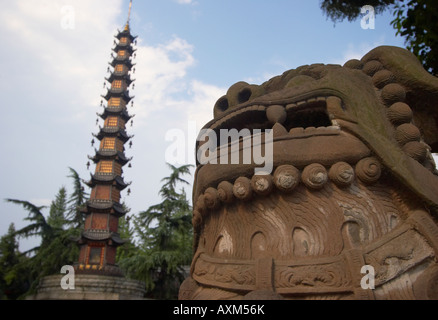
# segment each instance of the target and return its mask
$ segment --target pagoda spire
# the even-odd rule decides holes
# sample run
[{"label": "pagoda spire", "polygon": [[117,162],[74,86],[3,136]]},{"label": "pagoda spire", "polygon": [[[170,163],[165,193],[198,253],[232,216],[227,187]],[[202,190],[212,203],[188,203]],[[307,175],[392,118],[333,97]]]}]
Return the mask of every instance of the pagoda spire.
[{"label": "pagoda spire", "polygon": [[129,22],[130,24],[130,19],[132,7],[132,0],[130,0],[128,15],[127,21],[125,26],[124,30],[127,31],[130,29]]},{"label": "pagoda spire", "polygon": [[82,210],[85,215],[84,229],[80,237],[77,241],[80,247],[79,260],[75,268],[77,273],[123,276],[121,271],[116,264],[116,248],[127,241],[122,239],[118,232],[119,218],[123,217],[127,212],[120,201],[121,193],[131,184],[125,182],[123,178],[123,167],[133,159],[125,156],[125,145],[132,137],[126,131],[127,124],[133,116],[128,112],[127,107],[132,98],[128,89],[135,80],[131,80],[131,70],[134,65],[132,61],[135,50],[134,45],[136,37],[130,33],[129,22],[132,4],[131,0],[129,9],[128,20],[124,30],[118,32],[113,50],[112,60],[109,65],[114,69],[109,68],[110,76],[105,79],[109,84],[106,94],[102,96],[107,102],[102,113],[97,115],[105,122],[94,137],[100,141],[99,149],[95,149],[95,155],[88,158],[95,163],[95,171],[86,183],[91,189],[90,198]]},{"label": "pagoda spire", "polygon": [[128,14],[127,24],[129,25],[131,12],[132,6],[132,0],[130,0],[130,2]]}]

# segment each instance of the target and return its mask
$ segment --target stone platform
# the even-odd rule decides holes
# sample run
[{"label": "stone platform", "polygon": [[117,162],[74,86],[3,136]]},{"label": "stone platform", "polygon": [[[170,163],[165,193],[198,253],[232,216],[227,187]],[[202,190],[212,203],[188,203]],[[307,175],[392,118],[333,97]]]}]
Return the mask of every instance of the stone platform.
[{"label": "stone platform", "polygon": [[75,276],[75,290],[66,290],[62,289],[61,284],[62,275],[55,275],[46,277],[42,279],[38,287],[36,295],[28,297],[28,300],[139,300],[143,299],[145,292],[145,285],[141,282],[127,279],[123,277],[118,277],[80,274]]}]

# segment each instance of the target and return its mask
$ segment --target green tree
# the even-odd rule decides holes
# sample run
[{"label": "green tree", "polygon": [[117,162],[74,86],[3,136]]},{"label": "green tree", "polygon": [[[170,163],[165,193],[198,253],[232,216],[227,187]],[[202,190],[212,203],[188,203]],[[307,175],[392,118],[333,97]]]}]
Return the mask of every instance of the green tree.
[{"label": "green tree", "polygon": [[85,191],[82,181],[78,173],[73,169],[69,167],[70,174],[71,175],[67,176],[73,180],[73,190],[71,194],[67,203],[67,211],[66,218],[68,223],[74,228],[78,229],[83,227],[84,221],[84,217],[80,210],[80,209],[86,202],[89,195]]},{"label": "green tree", "polygon": [[374,7],[376,15],[386,10],[390,10],[395,17],[391,24],[396,30],[396,34],[405,38],[405,43],[408,49],[415,54],[422,63],[425,69],[433,74],[438,74],[438,23],[436,22],[438,18],[438,1],[434,0],[419,0],[415,1],[409,0],[400,1],[388,0],[323,0],[320,5],[323,12],[334,22],[342,21],[347,18],[350,21],[356,20],[361,14],[361,8],[365,5],[370,5]]},{"label": "green tree", "polygon": [[423,64],[424,68],[432,74],[437,75],[438,71],[438,1],[434,0],[417,0],[419,1],[397,2],[393,13],[395,18],[391,23],[396,30],[398,35],[405,37],[407,48],[416,55]]},{"label": "green tree", "polygon": [[47,220],[42,211],[48,208],[45,206],[37,206],[27,201],[12,199],[6,199],[7,202],[13,203],[21,206],[28,212],[28,216],[23,220],[31,222],[26,226],[19,230],[15,231],[14,235],[20,238],[40,237],[40,244],[23,253],[25,255],[30,255],[30,258],[24,259],[15,265],[13,269],[17,272],[17,270],[26,270],[30,286],[28,294],[34,293],[41,278],[50,275],[59,273],[62,266],[72,264],[77,258],[79,250],[76,244],[72,239],[77,238],[81,232],[79,228],[83,223],[75,214],[73,219],[67,219],[72,213],[76,214],[77,209],[79,202],[85,202],[86,198],[80,183],[79,177],[73,169],[69,169],[73,172],[71,176],[74,181],[74,191],[69,198],[65,187],[61,187],[51,204],[49,210],[49,214]]},{"label": "green tree", "polygon": [[158,299],[176,299],[179,285],[184,279],[184,271],[183,267],[190,264],[192,257],[192,241],[193,237],[191,220],[192,218],[191,209],[184,189],[177,191],[177,185],[184,185],[189,183],[181,177],[190,173],[190,166],[186,165],[179,167],[168,165],[172,171],[170,176],[163,179],[164,183],[159,193],[163,200],[160,204],[151,206],[145,211],[140,213],[134,221],[136,232],[139,239],[139,248],[138,255],[120,261],[120,265],[129,277],[144,281],[149,292],[149,296]]},{"label": "green tree", "polygon": [[23,238],[40,237],[41,241],[40,245],[34,247],[25,252],[25,254],[31,254],[37,252],[41,246],[44,246],[49,243],[52,238],[53,232],[52,228],[47,222],[42,211],[48,207],[44,206],[38,206],[26,201],[14,199],[6,199],[7,202],[13,203],[21,206],[28,212],[28,216],[23,220],[31,222],[30,224],[20,230],[16,231],[16,235]]},{"label": "green tree", "polygon": [[58,273],[63,265],[71,264],[78,255],[78,247],[70,240],[77,234],[77,230],[73,229],[64,230],[66,208],[67,204],[65,188],[62,187],[59,191],[51,205],[48,218],[46,219],[41,211],[47,207],[38,207],[27,201],[11,199],[7,199],[8,202],[14,203],[23,206],[28,212],[28,217],[24,220],[31,221],[29,225],[15,232],[16,235],[23,238],[28,238],[32,236],[37,236],[41,238],[41,244],[29,250],[25,254],[33,253],[34,255],[30,258],[17,265],[18,269],[23,268],[29,270],[29,276],[31,280],[31,284],[29,294],[34,292],[39,282],[42,277]]},{"label": "green tree", "polygon": [[61,187],[57,194],[55,199],[52,203],[50,207],[50,212],[48,217],[47,222],[51,227],[51,228],[59,230],[62,229],[66,222],[65,215],[67,208],[67,192],[65,187]]},{"label": "green tree", "polygon": [[376,14],[382,13],[384,11],[391,5],[394,4],[394,0],[323,0],[320,4],[322,11],[334,22],[341,22],[345,19],[348,19],[348,21],[353,21],[357,19],[361,14],[361,8],[366,5],[370,5],[373,6]]},{"label": "green tree", "polygon": [[[132,227],[130,222],[132,218],[129,216],[124,216],[119,219],[118,232],[121,239],[126,240],[126,243],[125,243],[117,249],[116,258],[116,262],[118,263],[123,260],[137,255],[139,253],[139,249],[135,244],[134,237],[135,239],[135,229]],[[125,205],[122,206],[126,207]]]},{"label": "green tree", "polygon": [[24,294],[28,289],[27,273],[23,269],[19,270],[16,266],[22,261],[27,258],[21,254],[18,249],[18,243],[16,239],[16,232],[14,224],[11,224],[8,229],[8,233],[0,238],[0,299],[14,300]]}]

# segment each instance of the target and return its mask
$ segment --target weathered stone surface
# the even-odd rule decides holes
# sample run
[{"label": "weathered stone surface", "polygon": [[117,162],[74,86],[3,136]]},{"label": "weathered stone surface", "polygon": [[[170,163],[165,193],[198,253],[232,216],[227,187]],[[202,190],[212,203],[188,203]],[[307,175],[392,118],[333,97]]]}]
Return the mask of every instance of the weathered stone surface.
[{"label": "weathered stone surface", "polygon": [[[372,50],[360,60],[352,60],[341,66],[316,64],[291,70],[258,86],[238,82],[215,104],[214,117],[204,128],[218,132],[223,129],[274,129],[273,141],[261,141],[265,151],[272,147],[272,171],[256,177],[255,170],[261,164],[243,162],[243,146],[239,150],[239,164],[198,163],[193,192],[195,207],[195,250],[190,277],[181,288],[181,299],[256,299],[260,298],[311,299],[437,299],[438,219],[438,176],[430,151],[438,152],[438,79],[427,73],[412,54],[401,48],[383,46]],[[364,288],[362,268],[366,265],[374,269],[375,290]],[[222,145],[222,151],[231,145]]]},{"label": "weathered stone surface", "polygon": [[145,293],[145,285],[141,282],[120,277],[116,277],[95,275],[81,275],[75,275],[75,290],[63,290],[61,286],[61,280],[64,275],[56,275],[43,278],[40,283],[38,289],[37,294],[27,299],[32,300],[142,300]]}]

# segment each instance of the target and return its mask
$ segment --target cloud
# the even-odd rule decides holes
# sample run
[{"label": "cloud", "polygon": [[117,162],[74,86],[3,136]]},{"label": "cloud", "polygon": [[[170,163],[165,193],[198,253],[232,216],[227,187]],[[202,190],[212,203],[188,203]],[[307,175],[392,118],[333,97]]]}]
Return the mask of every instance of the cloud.
[{"label": "cloud", "polygon": [[139,41],[137,51],[135,79],[136,77],[135,102],[135,107],[133,111],[136,115],[135,119],[136,123],[133,129],[137,138],[137,143],[154,150],[156,161],[163,161],[170,162],[165,157],[167,148],[174,143],[165,139],[174,132],[179,132],[183,135],[180,140],[181,144],[180,149],[183,153],[183,163],[194,162],[192,156],[197,134],[204,124],[213,119],[213,107],[216,101],[226,92],[225,88],[221,88],[190,77],[190,69],[196,65],[196,60],[193,54],[194,47],[182,38],[174,37],[168,41],[157,46],[148,46]]},{"label": "cloud", "polygon": [[[121,15],[124,0],[76,0],[72,2],[61,0],[18,0],[3,3],[0,13],[3,31],[0,35],[0,41],[8,47],[0,52],[0,65],[3,74],[0,78],[0,86],[3,99],[2,107],[4,124],[1,129],[4,136],[14,137],[3,142],[3,153],[10,155],[0,159],[0,174],[8,184],[0,185],[0,193],[6,197],[26,200],[31,199],[38,204],[50,205],[60,185],[66,181],[67,167],[74,167],[82,178],[88,179],[90,173],[86,169],[87,156],[94,153],[90,146],[91,134],[99,129],[95,126],[96,112],[100,112],[100,94],[104,94],[103,85],[116,31],[123,27],[124,19]],[[137,48],[135,90],[130,90],[136,104],[129,112],[136,114],[134,127],[128,127],[128,134],[136,134],[133,150],[127,149],[127,156],[134,156],[133,168],[125,171],[126,181],[133,181],[133,193],[128,200],[134,214],[157,201],[160,179],[169,173],[163,162],[166,146],[165,133],[170,127],[186,130],[188,121],[195,121],[201,126],[211,118],[214,102],[225,93],[223,89],[190,76],[190,69],[196,66],[194,46],[182,38],[175,36],[156,45],[149,45],[139,38]],[[5,232],[10,220],[16,222],[18,227],[22,227],[24,222],[19,220],[24,217],[21,207],[1,203],[0,210],[6,212],[2,219],[0,234]],[[73,28],[69,28],[69,20],[74,18]]]},{"label": "cloud", "polygon": [[194,79],[189,76],[189,70],[196,65],[196,60],[193,54],[194,47],[182,38],[174,37],[165,43],[155,46],[148,46],[139,41],[137,51],[135,79],[136,77],[135,102],[136,123],[141,127],[147,124],[150,117],[162,113],[167,117],[166,126],[184,128],[188,121],[194,121],[198,123],[199,128],[208,121],[212,119],[214,104],[227,90],[204,82],[198,79]]},{"label": "cloud", "polygon": [[342,65],[346,62],[352,59],[356,59],[360,60],[364,55],[376,47],[384,44],[385,42],[383,37],[380,38],[380,39],[372,43],[368,43],[364,42],[359,45],[348,44],[347,49],[342,52],[342,57],[333,59],[329,63]]},{"label": "cloud", "polygon": [[174,0],[179,4],[193,4],[196,3],[192,0]]},{"label": "cloud", "polygon": [[[41,105],[43,112],[63,122],[91,123],[90,118],[98,109],[101,94],[107,93],[103,85],[114,39],[113,36],[120,25],[115,21],[119,20],[123,0],[107,0],[103,6],[101,1],[76,0],[72,6],[67,6],[64,0],[21,0],[4,5],[0,14],[5,31],[0,37],[4,43],[11,43],[5,38],[13,38],[12,51],[20,52],[26,57],[19,73],[15,68],[21,66],[6,66],[16,77],[13,81],[20,84],[28,99],[38,101],[42,92],[51,96],[52,101]],[[130,90],[135,97],[135,105],[141,106],[135,109],[137,123],[141,125],[145,123],[148,116],[161,110],[185,110],[185,117],[189,116],[187,111],[200,110],[201,103],[207,103],[206,108],[212,110],[214,102],[224,90],[187,76],[189,69],[195,66],[194,47],[184,39],[175,36],[157,45],[151,46],[138,39],[135,80],[135,90]],[[0,83],[4,88],[10,85],[11,79],[2,76]],[[65,28],[66,19],[74,20],[74,25],[72,29]],[[2,61],[14,60],[12,53]],[[183,0],[178,3],[191,4],[192,0]],[[203,116],[196,116],[199,122]],[[59,103],[63,103],[63,107],[59,109]],[[99,10],[99,15],[93,14]]]},{"label": "cloud", "polygon": [[[16,80],[27,92],[28,97],[38,101],[37,94],[43,92],[50,93],[53,99],[70,96],[74,93],[71,108],[63,108],[64,120],[73,119],[84,121],[91,105],[96,105],[99,98],[99,87],[103,82],[104,71],[109,57],[112,38],[117,26],[114,22],[120,11],[121,0],[108,0],[105,5],[98,1],[76,0],[68,12],[64,10],[66,1],[41,0],[37,1],[27,0],[20,0],[3,4],[0,14],[4,31],[0,38],[3,43],[8,43],[9,51],[5,53],[7,61],[14,61],[14,65],[8,64],[5,69],[15,68]],[[73,22],[72,28],[65,28],[66,13]],[[50,105],[46,103],[45,108],[49,109]],[[48,111],[61,111],[56,108]],[[93,14],[99,10],[99,15]],[[108,47],[108,51],[101,50]]]},{"label": "cloud", "polygon": [[137,50],[136,71],[134,78],[136,78],[136,103],[148,107],[141,110],[139,116],[143,119],[149,114],[164,108],[179,104],[178,98],[174,96],[185,91],[186,87],[185,78],[187,74],[187,69],[194,65],[195,60],[192,54],[193,47],[184,40],[176,37],[165,43],[154,47],[150,46],[142,45],[140,40]]}]

